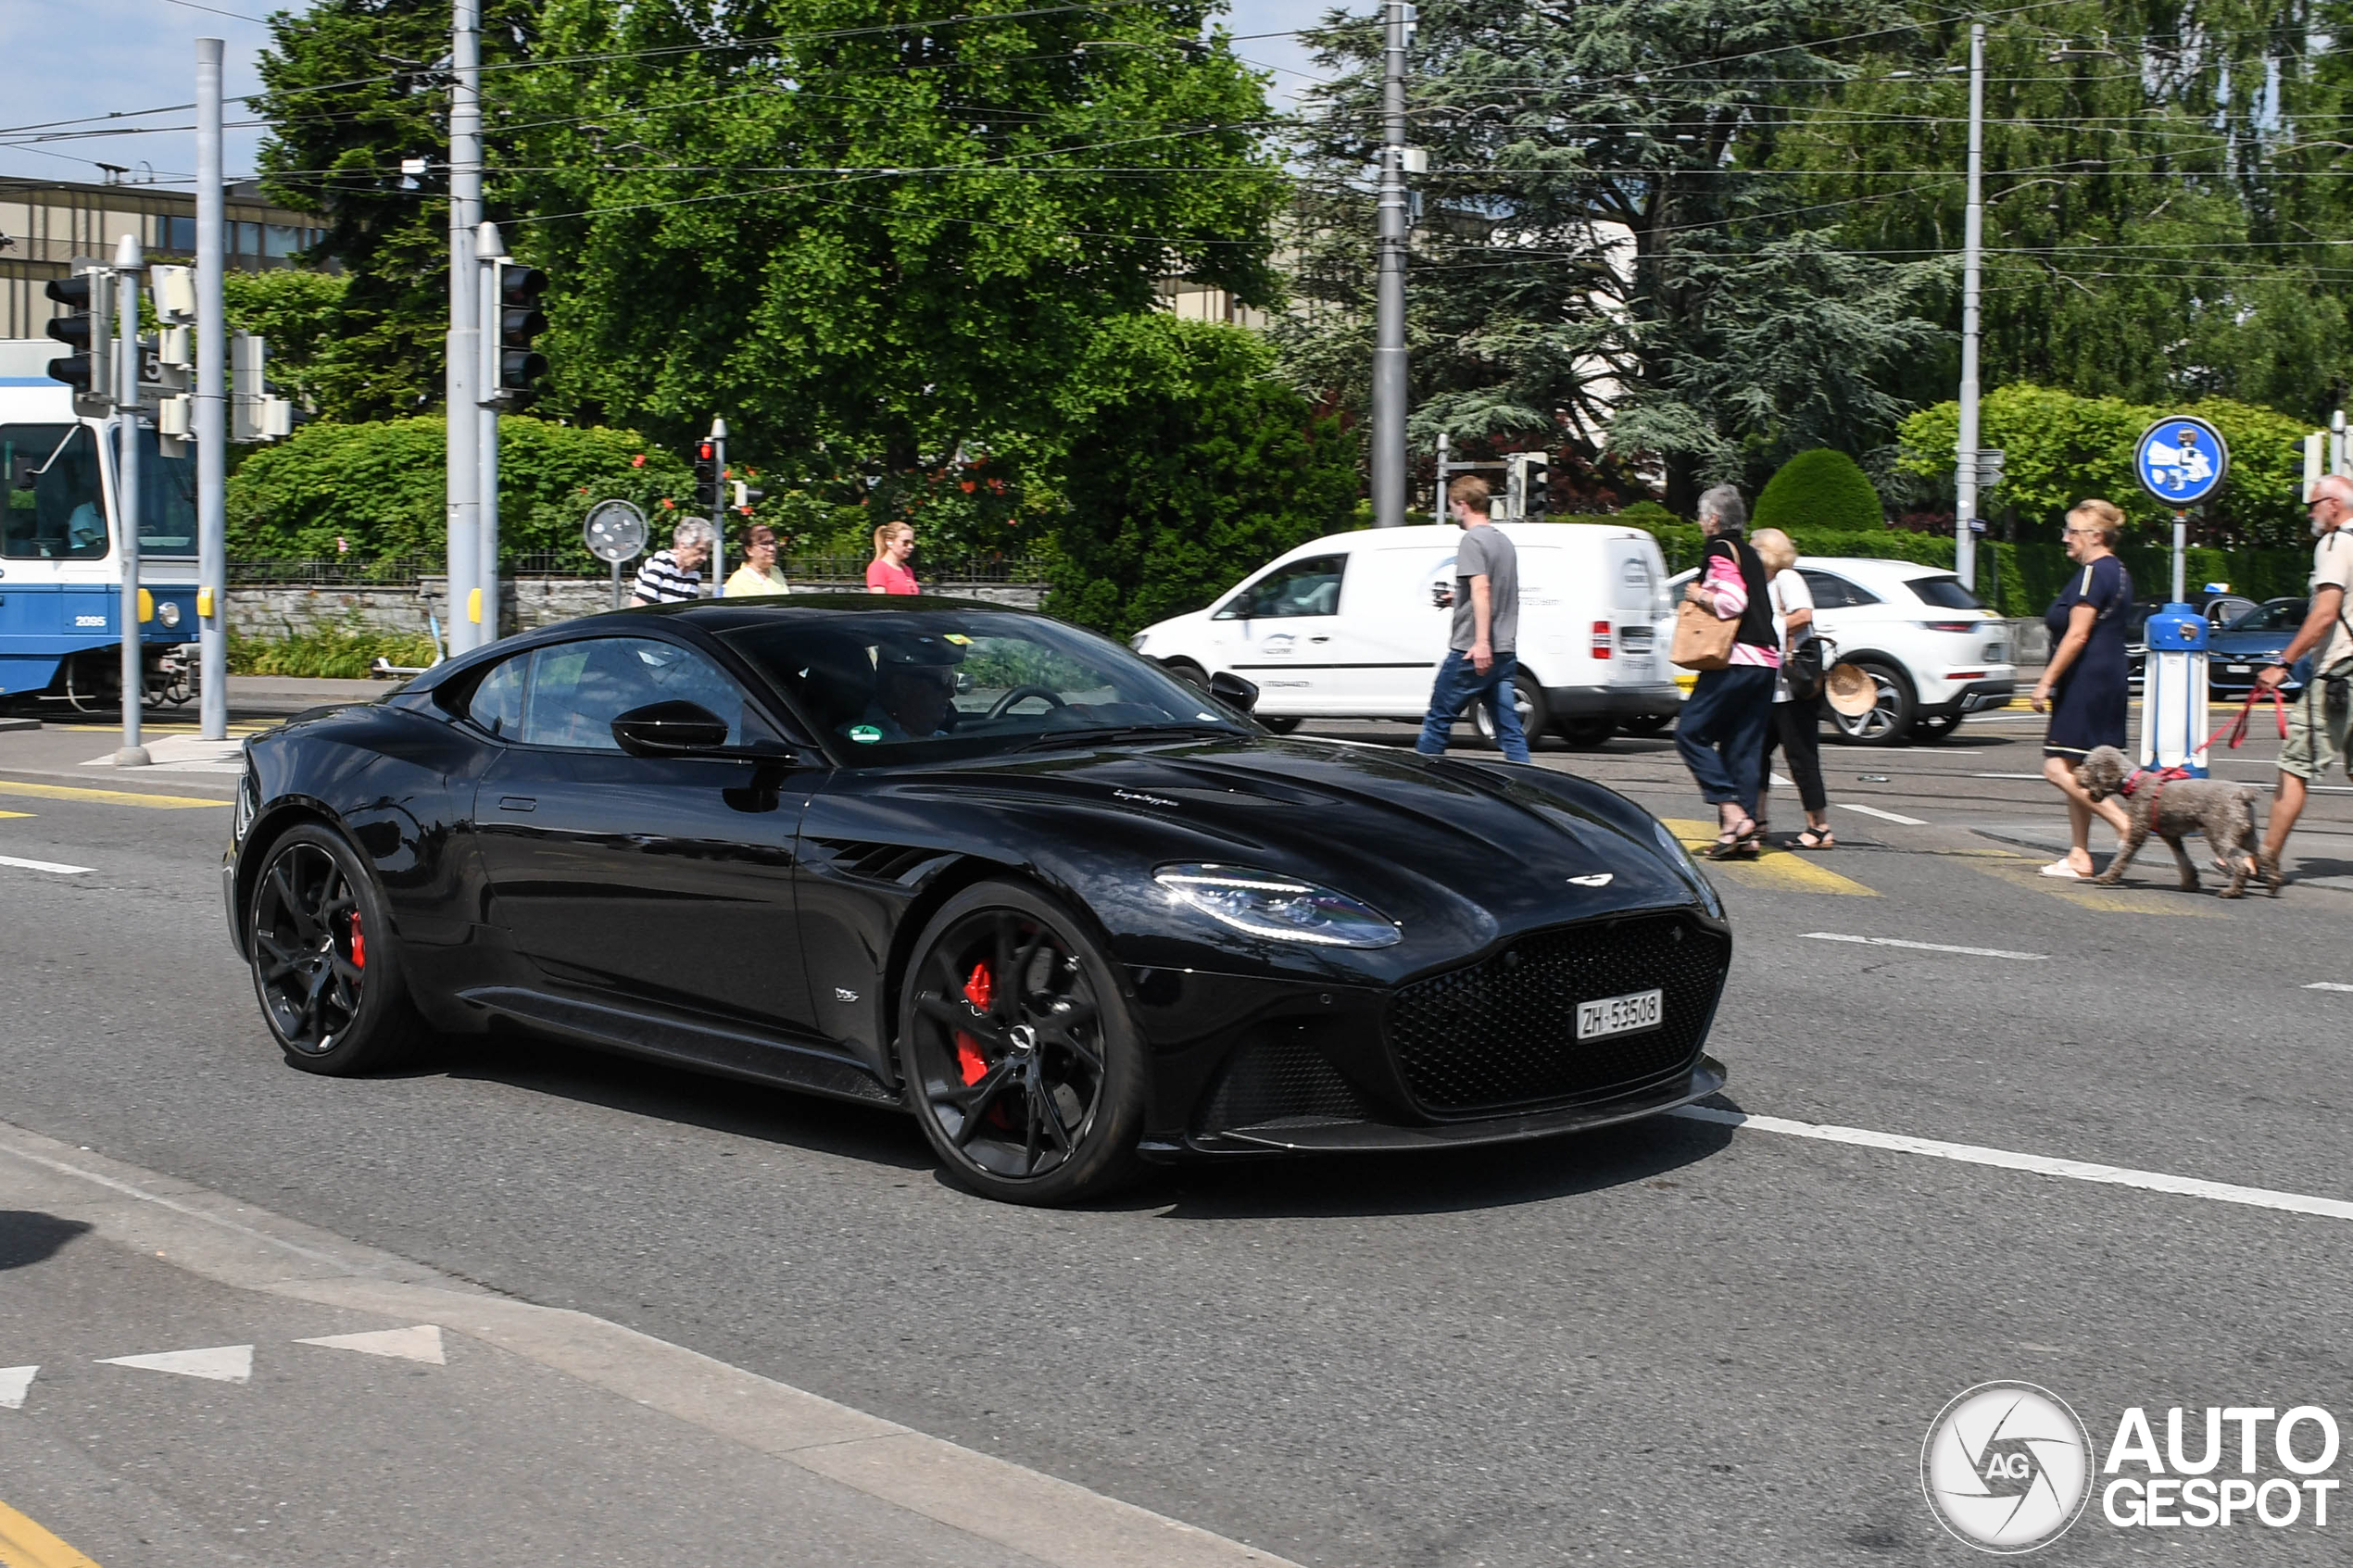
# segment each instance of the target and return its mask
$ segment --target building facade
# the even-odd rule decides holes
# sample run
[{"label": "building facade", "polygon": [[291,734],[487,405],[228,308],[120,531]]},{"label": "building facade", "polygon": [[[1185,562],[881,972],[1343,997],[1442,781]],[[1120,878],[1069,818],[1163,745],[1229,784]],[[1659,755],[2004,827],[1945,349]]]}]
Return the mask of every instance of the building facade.
[{"label": "building facade", "polygon": [[[67,275],[75,257],[110,259],[122,234],[135,234],[150,260],[192,261],[195,246],[196,223],[195,193],[136,183],[89,184],[0,178],[0,338],[38,338],[57,309],[44,293],[48,281]],[[322,233],[315,218],[272,205],[262,198],[253,182],[229,185],[224,192],[225,248],[229,266],[247,271],[291,266],[299,253],[317,244]]]}]

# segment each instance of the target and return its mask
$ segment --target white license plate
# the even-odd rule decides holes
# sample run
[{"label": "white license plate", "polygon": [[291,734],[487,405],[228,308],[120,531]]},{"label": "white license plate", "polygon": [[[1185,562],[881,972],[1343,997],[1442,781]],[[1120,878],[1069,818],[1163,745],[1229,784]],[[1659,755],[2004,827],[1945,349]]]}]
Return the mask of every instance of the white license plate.
[{"label": "white license plate", "polygon": [[2247,664],[2231,664],[2226,666],[2227,672],[2242,674],[2250,672],[2252,667]]},{"label": "white license plate", "polygon": [[1583,1040],[1660,1027],[1663,1020],[1663,989],[1652,990],[1579,1003],[1576,1038]]}]

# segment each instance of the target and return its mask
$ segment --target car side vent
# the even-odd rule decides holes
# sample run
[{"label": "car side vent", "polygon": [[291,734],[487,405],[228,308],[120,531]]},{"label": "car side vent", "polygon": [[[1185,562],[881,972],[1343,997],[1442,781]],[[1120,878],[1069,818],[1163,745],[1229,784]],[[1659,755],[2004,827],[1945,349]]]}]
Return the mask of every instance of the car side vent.
[{"label": "car side vent", "polygon": [[1231,1054],[1201,1115],[1199,1125],[1202,1132],[1274,1125],[1295,1126],[1353,1123],[1369,1119],[1365,1103],[1321,1054],[1304,1039],[1277,1037],[1249,1042]]},{"label": "car side vent", "polygon": [[820,839],[810,842],[827,853],[832,869],[843,875],[872,882],[898,883],[911,872],[939,855],[937,850],[895,844]]}]

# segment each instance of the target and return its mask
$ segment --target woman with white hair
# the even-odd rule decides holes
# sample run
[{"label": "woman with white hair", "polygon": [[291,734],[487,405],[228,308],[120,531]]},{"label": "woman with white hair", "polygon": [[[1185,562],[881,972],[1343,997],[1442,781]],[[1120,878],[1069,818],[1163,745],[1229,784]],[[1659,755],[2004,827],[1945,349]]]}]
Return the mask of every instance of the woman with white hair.
[{"label": "woman with white hair", "polygon": [[1746,511],[1737,489],[1727,483],[1710,488],[1699,498],[1699,525],[1709,539],[1699,577],[1686,588],[1686,600],[1735,625],[1727,668],[1703,670],[1676,725],[1676,747],[1708,801],[1718,809],[1721,832],[1705,853],[1710,859],[1752,859],[1759,852],[1758,796],[1766,726],[1770,722],[1774,687],[1780,659],[1779,639],[1773,632],[1766,567],[1745,539]]},{"label": "woman with white hair", "polygon": [[1782,530],[1767,528],[1754,533],[1751,544],[1768,572],[1768,590],[1775,630],[1783,650],[1783,663],[1776,677],[1771,721],[1767,727],[1757,788],[1757,826],[1760,838],[1768,825],[1772,756],[1777,745],[1783,753],[1808,823],[1791,847],[1810,851],[1836,847],[1834,835],[1827,817],[1827,796],[1819,764],[1819,692],[1800,698],[1790,692],[1787,655],[1804,639],[1815,618],[1809,586],[1794,564],[1798,555],[1793,542]]},{"label": "woman with white hair", "polygon": [[655,552],[640,567],[635,578],[634,599],[639,606],[688,601],[701,597],[702,566],[710,558],[714,536],[711,522],[698,519],[687,519],[674,527],[672,548]]}]

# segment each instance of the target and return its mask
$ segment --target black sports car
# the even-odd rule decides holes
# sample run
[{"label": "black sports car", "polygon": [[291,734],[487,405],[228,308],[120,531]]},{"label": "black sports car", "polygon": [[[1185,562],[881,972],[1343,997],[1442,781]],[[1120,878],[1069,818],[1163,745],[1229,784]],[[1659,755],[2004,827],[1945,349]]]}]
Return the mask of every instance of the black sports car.
[{"label": "black sports car", "polygon": [[1559,771],[1268,734],[1247,717],[1255,690],[1228,676],[1205,694],[1114,643],[1038,615],[950,599],[812,596],[677,605],[582,619],[443,663],[381,701],[314,709],[252,741],[223,879],[233,936],[287,1059],[314,1073],[353,1073],[393,1061],[433,1031],[481,1031],[498,1022],[623,1051],[911,1110],[955,1177],[991,1197],[1046,1203],[1102,1192],[1143,1159],[1308,1150],[1403,1149],[1527,1138],[1647,1116],[1717,1090],[1725,1070],[1702,1051],[1731,952],[1717,896],[1671,834],[1626,797]]}]

